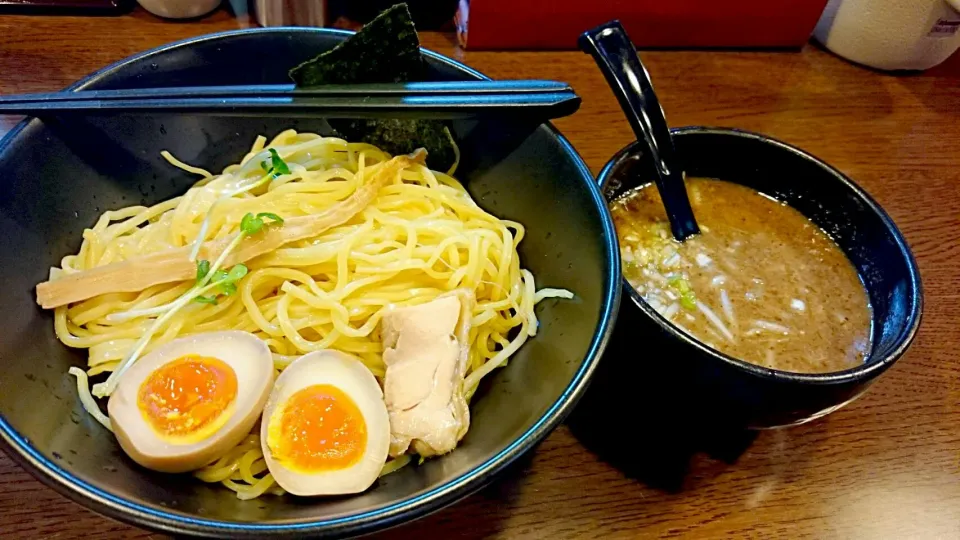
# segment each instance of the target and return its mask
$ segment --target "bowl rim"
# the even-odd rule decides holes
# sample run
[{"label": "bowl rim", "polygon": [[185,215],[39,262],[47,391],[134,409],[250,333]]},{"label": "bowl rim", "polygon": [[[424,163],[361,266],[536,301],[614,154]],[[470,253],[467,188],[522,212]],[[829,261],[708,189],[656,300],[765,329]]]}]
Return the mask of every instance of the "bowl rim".
[{"label": "bowl rim", "polygon": [[[590,193],[590,199],[583,204],[594,204],[600,211],[608,260],[599,322],[580,366],[565,389],[534,424],[502,450],[468,472],[414,497],[366,512],[329,519],[273,524],[224,521],[153,508],[107,492],[78,477],[41,454],[0,414],[0,444],[15,461],[40,481],[71,500],[100,513],[141,527],[170,533],[214,537],[248,537],[321,535],[339,537],[368,533],[415,520],[455,502],[481,489],[513,461],[536,445],[562,421],[581,398],[610,339],[619,310],[621,297],[619,252],[614,225],[607,209],[607,203],[593,174],[571,143],[548,121],[545,126],[574,163]],[[318,33],[346,37],[355,33],[347,30],[303,27],[274,27],[270,28],[251,28],[206,34],[172,42],[129,56],[95,71],[67,87],[67,91],[78,91],[111,75],[118,69],[168,51],[211,41],[228,40],[237,36],[277,34],[286,35]],[[433,61],[480,80],[491,78],[449,57],[421,47],[422,54]],[[19,140],[19,134],[39,120],[27,118],[14,127],[0,142],[0,153]]]},{"label": "bowl rim", "polygon": [[[653,309],[623,277],[622,282],[626,294],[644,314],[675,339],[705,355],[747,374],[784,383],[815,385],[835,385],[868,380],[882,373],[900,358],[914,340],[922,319],[923,305],[922,283],[917,263],[904,237],[888,214],[867,192],[842,172],[815,156],[795,146],[775,138],[759,133],[735,128],[700,126],[684,126],[670,129],[672,136],[697,135],[719,135],[751,140],[779,148],[811,163],[824,170],[830,176],[841,183],[878,217],[894,240],[908,271],[909,288],[912,298],[905,331],[901,331],[894,349],[883,357],[845,370],[825,373],[797,373],[758,366],[736,358],[709,347],[700,340],[678,328]],[[633,141],[615,154],[604,166],[597,178],[602,190],[606,187],[615,171],[629,159],[643,150],[643,142]]]}]

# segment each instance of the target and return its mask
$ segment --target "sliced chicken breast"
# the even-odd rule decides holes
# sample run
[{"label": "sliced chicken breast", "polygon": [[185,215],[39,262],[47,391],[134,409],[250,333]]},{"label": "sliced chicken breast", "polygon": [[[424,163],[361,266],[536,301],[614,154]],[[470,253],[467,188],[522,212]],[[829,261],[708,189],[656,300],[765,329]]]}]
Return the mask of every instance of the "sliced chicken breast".
[{"label": "sliced chicken breast", "polygon": [[424,457],[444,454],[454,449],[469,427],[469,412],[462,388],[468,359],[470,322],[475,301],[472,291],[456,290],[425,304],[397,309],[385,315],[382,320],[381,334],[384,348],[383,357],[386,367],[384,382],[384,397],[390,417],[391,431],[390,456],[405,454],[409,448]]}]

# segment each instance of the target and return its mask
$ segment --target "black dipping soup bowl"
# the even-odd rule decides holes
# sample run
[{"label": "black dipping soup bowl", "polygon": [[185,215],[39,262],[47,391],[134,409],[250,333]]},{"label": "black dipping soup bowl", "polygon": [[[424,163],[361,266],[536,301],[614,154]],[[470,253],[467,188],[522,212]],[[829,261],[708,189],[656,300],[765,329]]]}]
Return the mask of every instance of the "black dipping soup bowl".
[{"label": "black dipping soup bowl", "polygon": [[[602,366],[593,390],[608,395],[651,393],[659,396],[652,400],[660,410],[677,412],[677,421],[744,428],[769,428],[803,423],[833,412],[862,394],[875,379],[898,360],[913,340],[921,320],[922,296],[918,267],[903,237],[889,217],[869,195],[840,172],[807,153],[792,146],[758,134],[729,129],[690,127],[672,130],[675,145],[688,176],[714,178],[744,185],[785,203],[801,212],[829,235],[853,263],[868,293],[873,312],[872,347],[864,364],[845,371],[823,374],[802,374],[774,370],[740,361],[704,345],[663,318],[624,280],[624,299],[614,335]],[[654,165],[640,143],[634,143],[617,153],[598,176],[608,202],[652,180]]]},{"label": "black dipping soup bowl", "polygon": [[[471,429],[455,452],[387,476],[359,496],[328,498],[265,497],[243,502],[223,486],[204,484],[187,475],[160,475],[138,467],[124,455],[113,436],[83,412],[68,367],[86,365],[86,352],[69,349],[55,339],[52,314],[35,305],[33,286],[47,278],[48,268],[79,248],[82,231],[107,209],[157,202],[183,193],[197,179],[169,165],[159,154],[165,148],[184,161],[217,171],[243,157],[259,133],[271,137],[285,129],[331,133],[325,120],[184,115],[116,117],[65,117],[24,122],[0,143],[0,218],[6,232],[0,236],[0,268],[5,278],[0,324],[5,330],[0,346],[0,436],[9,454],[41,480],[72,499],[115,518],[172,533],[248,538],[356,535],[404,522],[438,509],[476,491],[558,425],[584,391],[612,329],[620,298],[620,269],[614,226],[592,174],[568,142],[550,125],[510,125],[458,122],[453,124],[463,157],[457,175],[481,206],[496,215],[523,223],[527,232],[519,248],[522,264],[533,272],[540,287],[567,287],[577,295],[572,301],[548,300],[538,305],[539,334],[527,342],[505,368],[490,376],[473,400]],[[288,69],[341,42],[350,32],[304,29],[258,29],[207,36],[165,46],[117,63],[74,85],[73,89],[112,89],[136,87],[283,83]],[[486,78],[474,70],[435,53],[425,52],[433,80],[469,80]]]}]

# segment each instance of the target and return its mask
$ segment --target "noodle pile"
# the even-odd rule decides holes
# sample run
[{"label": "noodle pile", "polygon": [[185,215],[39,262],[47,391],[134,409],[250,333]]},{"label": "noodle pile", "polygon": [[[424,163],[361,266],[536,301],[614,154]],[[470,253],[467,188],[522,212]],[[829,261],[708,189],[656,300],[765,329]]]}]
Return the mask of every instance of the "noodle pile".
[{"label": "noodle pile", "polygon": [[[544,297],[569,296],[566,291],[546,289],[536,292],[532,273],[521,268],[516,249],[525,232],[521,224],[497,218],[480,209],[454,177],[412,164],[382,189],[371,204],[349,221],[314,238],[289,244],[246,262],[251,271],[238,284],[237,293],[219,297],[216,305],[192,303],[157,329],[145,352],[186,334],[225,330],[251,331],[269,345],[278,371],[302,354],[323,349],[335,349],[357,356],[381,382],[386,370],[381,357],[379,321],[388,308],[425,303],[454,288],[470,288],[476,295],[464,392],[470,398],[482,378],[507,360],[538,328],[533,306]],[[105,212],[92,228],[84,231],[80,252],[62,259],[62,269],[51,269],[51,278],[151,253],[193,245],[204,228],[203,242],[236,235],[244,214],[270,212],[286,218],[318,214],[351,196],[371,170],[392,157],[371,145],[287,130],[268,143],[260,136],[240,164],[231,165],[218,175],[182,163],[164,152],[171,164],[204,177],[185,194],[150,207],[136,206]],[[192,280],[152,286],[140,292],[105,294],[55,310],[55,333],[66,346],[89,349],[89,377],[113,371],[157,318],[153,314],[136,312],[172,302],[193,286]],[[267,472],[256,432],[221,459],[194,474],[204,482],[222,482],[244,500],[280,490]],[[251,189],[246,189],[265,178],[260,164],[271,157],[267,149],[275,150],[291,170]],[[409,455],[387,462],[382,475],[408,463]]]}]

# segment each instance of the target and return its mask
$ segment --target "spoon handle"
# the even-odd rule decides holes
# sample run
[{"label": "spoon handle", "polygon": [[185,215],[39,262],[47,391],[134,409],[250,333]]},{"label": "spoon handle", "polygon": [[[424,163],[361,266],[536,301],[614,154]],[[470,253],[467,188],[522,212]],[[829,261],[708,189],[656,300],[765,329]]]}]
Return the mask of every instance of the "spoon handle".
[{"label": "spoon handle", "polygon": [[638,139],[646,141],[657,172],[655,182],[664,204],[674,237],[680,242],[700,232],[698,227],[685,189],[683,169],[676,154],[672,138],[661,107],[647,72],[639,58],[633,45],[619,21],[614,20],[582,34],[578,42],[580,49],[593,56],[615,94]]}]

